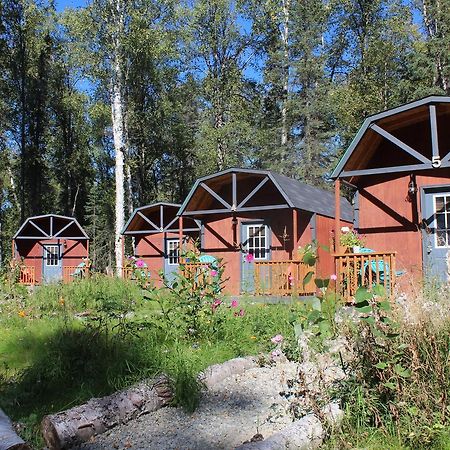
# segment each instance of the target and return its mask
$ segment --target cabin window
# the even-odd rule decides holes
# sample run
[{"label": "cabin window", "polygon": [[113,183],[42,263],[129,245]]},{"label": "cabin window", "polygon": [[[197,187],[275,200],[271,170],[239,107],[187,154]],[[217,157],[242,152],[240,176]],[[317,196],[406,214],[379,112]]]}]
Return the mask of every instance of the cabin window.
[{"label": "cabin window", "polygon": [[268,242],[268,225],[254,224],[256,225],[247,225],[247,233],[246,250],[249,254],[253,254],[255,260],[264,260],[268,258],[268,250],[267,246]]},{"label": "cabin window", "polygon": [[178,265],[179,263],[179,240],[177,239],[171,239],[166,241],[167,249],[167,256],[168,264],[171,265]]},{"label": "cabin window", "polygon": [[435,219],[436,226],[435,241],[435,246],[441,248],[446,247],[450,247],[450,195],[437,195],[434,197]]},{"label": "cabin window", "polygon": [[59,264],[59,246],[57,245],[47,245],[49,246],[45,246],[45,262],[46,266],[58,266]]}]

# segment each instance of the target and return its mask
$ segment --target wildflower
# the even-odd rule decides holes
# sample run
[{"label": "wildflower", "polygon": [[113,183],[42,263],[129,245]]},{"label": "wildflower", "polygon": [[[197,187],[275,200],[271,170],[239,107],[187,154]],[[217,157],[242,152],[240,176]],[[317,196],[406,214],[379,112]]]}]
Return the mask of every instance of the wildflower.
[{"label": "wildflower", "polygon": [[350,232],[350,228],[348,226],[344,226],[342,227],[341,228],[341,232],[346,233]]},{"label": "wildflower", "polygon": [[255,336],[251,336],[250,339],[255,340],[258,338]]},{"label": "wildflower", "polygon": [[249,253],[247,254],[246,254],[245,258],[246,262],[250,263],[253,262],[254,258],[254,255],[250,253]]},{"label": "wildflower", "polygon": [[59,300],[59,304],[62,306],[64,306],[65,302],[64,298],[62,296]]},{"label": "wildflower", "polygon": [[140,259],[136,261],[135,264],[137,268],[143,268],[145,266],[145,262],[141,259]]},{"label": "wildflower", "polygon": [[235,299],[234,298],[231,302],[231,306],[232,308],[236,308],[238,305],[238,301]]},{"label": "wildflower", "polygon": [[216,269],[215,271],[214,269],[210,271],[210,275],[213,277],[216,277],[218,273]]},{"label": "wildflower", "polygon": [[23,310],[22,310],[18,312],[19,317],[25,318],[24,317],[26,316],[26,312]]},{"label": "wildflower", "polygon": [[337,279],[337,275],[336,274],[332,274],[331,276],[330,274],[330,279],[334,281],[338,280]]},{"label": "wildflower", "polygon": [[278,344],[282,342],[284,338],[283,337],[283,336],[279,334],[271,338],[271,342],[275,344]]},{"label": "wildflower", "polygon": [[217,308],[222,303],[223,302],[219,299],[215,299],[211,306],[213,313]]},{"label": "wildflower", "polygon": [[272,358],[279,357],[281,354],[281,350],[279,349],[277,349],[271,352],[271,356]]},{"label": "wildflower", "polygon": [[246,314],[245,313],[244,309],[240,309],[239,314],[240,317],[242,317]]}]

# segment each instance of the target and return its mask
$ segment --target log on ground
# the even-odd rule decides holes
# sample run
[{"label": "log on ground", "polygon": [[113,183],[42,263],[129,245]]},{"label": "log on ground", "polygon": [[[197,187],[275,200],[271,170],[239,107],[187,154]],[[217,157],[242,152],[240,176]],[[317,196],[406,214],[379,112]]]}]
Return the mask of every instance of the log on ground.
[{"label": "log on ground", "polygon": [[154,380],[147,380],[124,390],[106,397],[92,399],[84,404],[62,412],[44,417],[42,423],[42,433],[49,450],[58,450],[65,449],[88,440],[95,435],[100,434],[115,426],[126,422],[148,412],[154,411],[171,402],[173,395],[167,376],[162,375]]},{"label": "log on ground", "polygon": [[30,450],[30,448],[17,434],[14,429],[11,421],[7,415],[0,409],[0,450]]}]

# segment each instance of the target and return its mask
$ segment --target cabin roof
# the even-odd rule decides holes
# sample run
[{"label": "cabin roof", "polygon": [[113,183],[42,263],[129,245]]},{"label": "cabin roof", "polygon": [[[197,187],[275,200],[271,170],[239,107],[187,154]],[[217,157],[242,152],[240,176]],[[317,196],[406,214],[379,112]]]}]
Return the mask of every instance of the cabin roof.
[{"label": "cabin roof", "polygon": [[[180,215],[200,215],[213,212],[220,213],[247,212],[245,211],[283,208],[293,208],[307,211],[334,218],[334,193],[320,188],[314,187],[296,180],[274,172],[265,170],[230,168],[198,179],[187,196],[178,213]],[[348,221],[353,221],[353,209],[351,205],[345,198],[341,198],[341,219]],[[217,199],[216,204],[221,203],[220,207],[215,209],[204,201],[204,193],[209,193],[211,200]],[[251,197],[256,197],[259,193],[259,204],[252,206],[247,206],[250,201]],[[275,194],[269,199],[269,189],[270,183],[278,193],[278,198]],[[233,202],[233,194],[236,198],[236,202]],[[209,209],[204,210],[205,204]],[[246,202],[246,197],[250,197]]]},{"label": "cabin roof", "polygon": [[365,175],[372,175],[434,169],[433,158],[441,160],[439,167],[450,167],[450,156],[446,158],[448,152],[450,148],[450,138],[447,129],[447,124],[450,117],[450,97],[432,95],[367,117],[356,135],[334,170],[331,177],[335,179],[344,177],[353,183]]},{"label": "cabin roof", "polygon": [[[127,235],[152,234],[164,232],[178,232],[177,214],[181,204],[165,202],[157,202],[152,204],[146,205],[135,209],[128,220],[124,227],[122,234]],[[184,227],[191,231],[200,230],[200,225],[192,219]]]},{"label": "cabin roof", "polygon": [[54,214],[47,214],[45,215],[40,215],[27,218],[13,237],[13,239],[43,240],[60,239],[86,240],[90,239],[84,230],[75,218],[71,217]]}]

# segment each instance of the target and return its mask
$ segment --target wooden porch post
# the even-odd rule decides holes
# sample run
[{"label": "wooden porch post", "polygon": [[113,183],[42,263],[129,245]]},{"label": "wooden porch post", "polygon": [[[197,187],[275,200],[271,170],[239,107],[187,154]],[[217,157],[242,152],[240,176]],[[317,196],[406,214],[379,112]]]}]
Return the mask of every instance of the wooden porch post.
[{"label": "wooden porch post", "polygon": [[340,202],[340,180],[336,178],[335,183],[335,242],[334,249],[335,253],[341,252],[340,251],[340,236],[341,230],[340,217],[341,213]]},{"label": "wooden porch post", "polygon": [[16,259],[15,258],[15,241],[16,240],[12,239],[12,260]]},{"label": "wooden porch post", "polygon": [[293,238],[292,236],[293,242],[292,259],[297,261],[298,251],[297,253],[298,235],[298,211],[294,207],[293,211],[293,215],[292,219],[293,223]]},{"label": "wooden porch post", "polygon": [[183,262],[182,261],[181,255],[182,251],[183,237],[183,218],[180,214],[179,219],[179,251],[179,263]]}]

